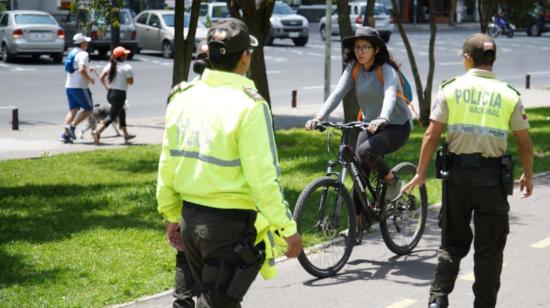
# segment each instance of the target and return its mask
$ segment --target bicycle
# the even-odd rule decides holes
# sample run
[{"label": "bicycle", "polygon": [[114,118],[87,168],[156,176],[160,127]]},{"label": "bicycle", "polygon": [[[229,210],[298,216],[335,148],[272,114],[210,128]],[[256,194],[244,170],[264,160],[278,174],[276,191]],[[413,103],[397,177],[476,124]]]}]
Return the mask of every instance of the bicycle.
[{"label": "bicycle", "polygon": [[[342,131],[337,159],[329,161],[325,176],[319,177],[307,185],[301,193],[296,204],[294,216],[298,226],[298,230],[305,242],[315,242],[316,244],[301,253],[298,259],[303,268],[312,275],[321,278],[332,276],[339,272],[350,257],[354,244],[360,244],[364,233],[374,222],[378,221],[384,242],[391,251],[398,255],[408,254],[416,247],[423,233],[427,214],[427,191],[424,184],[408,194],[398,196],[392,200],[386,201],[386,183],[382,176],[376,175],[369,176],[361,169],[355,152],[348,142],[351,130],[366,130],[368,123],[362,122],[339,123],[323,122],[316,128],[323,132],[327,127]],[[404,182],[412,179],[416,172],[416,166],[409,162],[402,162],[391,168],[398,178]],[[357,217],[354,203],[344,183],[348,171],[351,175],[352,183],[362,209],[361,214]],[[329,153],[332,134],[328,134]]]}]

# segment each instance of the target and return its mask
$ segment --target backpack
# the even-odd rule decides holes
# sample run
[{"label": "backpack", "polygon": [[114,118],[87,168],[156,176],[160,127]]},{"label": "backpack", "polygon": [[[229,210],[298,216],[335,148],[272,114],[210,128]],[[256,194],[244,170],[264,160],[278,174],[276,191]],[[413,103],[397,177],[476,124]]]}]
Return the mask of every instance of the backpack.
[{"label": "backpack", "polygon": [[74,68],[74,63],[76,55],[81,51],[79,48],[75,48],[69,52],[64,62],[64,70],[68,73],[74,73],[76,70],[75,66]]},{"label": "backpack", "polygon": [[[409,107],[413,112],[416,118],[419,119],[419,116],[414,107],[412,103],[413,98],[412,87],[407,79],[400,70],[397,70],[400,81],[401,87],[402,85],[403,92],[397,90],[396,95],[402,99]],[[354,82],[357,80],[361,67],[361,63],[355,63],[352,73],[352,79]],[[381,65],[376,68],[376,74],[379,81],[384,85],[384,78],[382,70],[382,66]],[[357,121],[362,121],[362,110],[360,109],[358,113]],[[419,122],[421,126],[421,122],[419,121]]]}]

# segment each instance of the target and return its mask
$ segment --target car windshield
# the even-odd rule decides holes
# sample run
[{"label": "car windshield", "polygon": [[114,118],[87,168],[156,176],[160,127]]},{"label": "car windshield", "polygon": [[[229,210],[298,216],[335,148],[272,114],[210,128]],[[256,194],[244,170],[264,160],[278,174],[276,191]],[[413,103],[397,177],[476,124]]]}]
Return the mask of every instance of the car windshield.
[{"label": "car windshield", "polygon": [[284,3],[276,3],[273,10],[273,14],[276,15],[293,15],[294,13],[290,6]]},{"label": "car windshield", "polygon": [[[130,13],[127,11],[121,11],[119,12],[120,24],[125,25],[130,25],[132,21]],[[101,12],[96,12],[95,15],[95,21],[98,25],[102,25],[106,24],[106,19]],[[82,20],[87,21],[91,19],[88,12],[86,18],[80,20]]]},{"label": "car windshield", "polygon": [[[376,5],[374,9],[373,15],[389,15],[389,11],[387,9],[384,5]],[[361,15],[364,15],[365,13],[366,7],[362,7],[361,11]]]},{"label": "car windshield", "polygon": [[228,8],[225,4],[223,5],[218,5],[213,7],[212,13],[212,17],[219,18],[224,18],[228,16],[229,14]]},{"label": "car windshield", "polygon": [[[173,14],[166,14],[162,15],[164,22],[165,23],[167,27],[174,27],[175,22],[174,21],[175,15]],[[190,14],[185,14],[184,17],[184,27],[187,28],[189,27],[190,21]]]},{"label": "car windshield", "polygon": [[57,24],[55,20],[51,17],[47,15],[39,14],[19,14],[15,15],[15,23],[20,25],[27,24],[44,24],[55,25]]}]

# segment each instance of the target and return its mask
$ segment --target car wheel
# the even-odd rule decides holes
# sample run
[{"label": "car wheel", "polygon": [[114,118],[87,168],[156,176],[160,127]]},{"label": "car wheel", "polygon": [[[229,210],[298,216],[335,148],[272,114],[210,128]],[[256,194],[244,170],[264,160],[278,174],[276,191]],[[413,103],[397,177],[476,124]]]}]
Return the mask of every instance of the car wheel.
[{"label": "car wheel", "polygon": [[172,58],[173,56],[173,47],[171,43],[167,41],[164,41],[162,45],[162,49],[161,52],[163,57],[166,58]]},{"label": "car wheel", "polygon": [[306,37],[301,37],[292,39],[295,45],[298,46],[305,46],[307,44],[308,40],[308,36],[304,36]]},{"label": "car wheel", "polygon": [[52,58],[54,63],[62,63],[63,61],[63,53],[58,53],[51,55]]},{"label": "car wheel", "polygon": [[272,45],[274,41],[274,37],[273,37],[268,34],[267,35],[265,40],[265,44],[263,45],[268,45],[266,46]]},{"label": "car wheel", "polygon": [[136,52],[135,51],[131,51],[127,56],[127,57],[128,60],[132,60],[133,59]]},{"label": "car wheel", "polygon": [[320,35],[322,40],[325,41],[326,37],[326,32],[325,25],[322,25],[320,28]]},{"label": "car wheel", "polygon": [[107,57],[107,52],[109,51],[105,50],[101,49],[102,50],[98,50],[99,57],[102,59],[108,58]]},{"label": "car wheel", "polygon": [[2,53],[2,60],[4,63],[8,63],[13,61],[15,57],[13,54],[9,53],[9,52],[6,45],[4,44],[1,49]]},{"label": "car wheel", "polygon": [[541,36],[541,32],[538,24],[536,23],[535,23],[531,26],[530,30],[530,34],[533,36]]}]

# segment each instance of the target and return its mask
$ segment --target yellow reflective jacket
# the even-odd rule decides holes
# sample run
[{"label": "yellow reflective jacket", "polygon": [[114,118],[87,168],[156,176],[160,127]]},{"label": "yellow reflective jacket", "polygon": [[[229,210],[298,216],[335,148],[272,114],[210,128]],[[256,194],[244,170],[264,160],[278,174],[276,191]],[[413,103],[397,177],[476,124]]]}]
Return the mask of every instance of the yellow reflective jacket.
[{"label": "yellow reflective jacket", "polygon": [[223,209],[244,209],[258,211],[267,221],[269,225],[258,232],[260,238],[266,229],[276,230],[283,236],[288,237],[296,233],[297,229],[287,204],[283,198],[282,187],[279,181],[280,171],[272,127],[271,115],[267,104],[256,91],[254,83],[245,77],[233,73],[205,70],[201,79],[182,85],[171,95],[165,118],[165,130],[159,164],[157,188],[158,211],[170,222],[180,222],[182,200],[211,207]]}]

